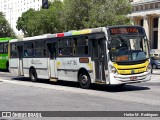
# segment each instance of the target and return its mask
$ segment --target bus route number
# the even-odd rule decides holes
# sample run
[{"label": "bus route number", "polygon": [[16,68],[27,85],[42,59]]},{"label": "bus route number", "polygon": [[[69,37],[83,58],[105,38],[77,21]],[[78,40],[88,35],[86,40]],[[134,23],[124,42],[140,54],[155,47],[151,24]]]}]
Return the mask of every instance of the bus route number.
[{"label": "bus route number", "polygon": [[77,61],[75,60],[68,60],[67,63],[69,65],[77,65]]}]

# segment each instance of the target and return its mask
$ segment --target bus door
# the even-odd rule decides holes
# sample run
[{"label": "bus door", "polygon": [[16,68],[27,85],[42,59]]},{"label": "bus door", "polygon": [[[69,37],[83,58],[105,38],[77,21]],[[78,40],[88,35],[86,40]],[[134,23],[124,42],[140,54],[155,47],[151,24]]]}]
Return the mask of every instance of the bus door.
[{"label": "bus door", "polygon": [[52,42],[54,43],[47,43],[49,54],[49,62],[50,76],[52,78],[57,78],[57,74],[56,61],[57,51],[57,47],[58,43],[56,42]]},{"label": "bus door", "polygon": [[17,44],[17,49],[19,62],[18,65],[19,63],[18,67],[20,75],[24,75],[23,70],[23,45],[21,44]]},{"label": "bus door", "polygon": [[95,64],[95,74],[96,82],[104,82],[106,81],[105,74],[106,58],[106,47],[105,40],[104,38],[101,38],[97,39],[92,39],[92,54],[93,60]]}]

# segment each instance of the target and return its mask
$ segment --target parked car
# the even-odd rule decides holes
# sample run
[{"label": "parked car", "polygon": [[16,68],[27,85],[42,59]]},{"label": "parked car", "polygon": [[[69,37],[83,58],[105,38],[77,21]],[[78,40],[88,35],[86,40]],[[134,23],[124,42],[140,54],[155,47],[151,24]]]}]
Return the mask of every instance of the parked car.
[{"label": "parked car", "polygon": [[153,69],[155,69],[160,68],[160,57],[154,56],[155,57],[151,57],[151,65]]}]

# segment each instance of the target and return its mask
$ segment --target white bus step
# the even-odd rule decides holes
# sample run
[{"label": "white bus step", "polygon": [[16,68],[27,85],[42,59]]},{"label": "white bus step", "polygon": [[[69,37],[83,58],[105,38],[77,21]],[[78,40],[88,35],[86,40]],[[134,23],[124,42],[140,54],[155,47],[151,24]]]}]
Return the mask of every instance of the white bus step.
[{"label": "white bus step", "polygon": [[103,84],[107,82],[103,80],[102,80],[96,80],[95,82],[98,84]]},{"label": "white bus step", "polygon": [[57,82],[58,79],[56,78],[50,78],[50,81],[53,82]]}]

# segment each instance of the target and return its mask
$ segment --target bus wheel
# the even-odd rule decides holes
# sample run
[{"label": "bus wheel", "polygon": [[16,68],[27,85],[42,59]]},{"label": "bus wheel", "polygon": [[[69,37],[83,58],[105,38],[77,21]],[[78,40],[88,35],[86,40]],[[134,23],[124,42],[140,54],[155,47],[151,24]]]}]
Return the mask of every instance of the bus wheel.
[{"label": "bus wheel", "polygon": [[79,81],[80,87],[84,89],[88,89],[90,87],[91,81],[89,75],[86,73],[81,73],[79,76]]},{"label": "bus wheel", "polygon": [[36,82],[37,80],[37,74],[35,69],[33,68],[31,68],[29,72],[29,75],[32,82]]}]

